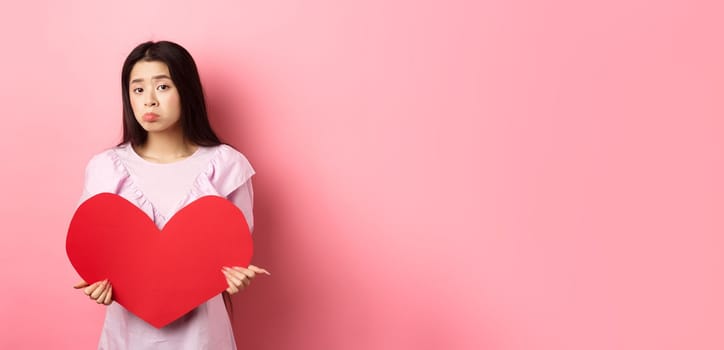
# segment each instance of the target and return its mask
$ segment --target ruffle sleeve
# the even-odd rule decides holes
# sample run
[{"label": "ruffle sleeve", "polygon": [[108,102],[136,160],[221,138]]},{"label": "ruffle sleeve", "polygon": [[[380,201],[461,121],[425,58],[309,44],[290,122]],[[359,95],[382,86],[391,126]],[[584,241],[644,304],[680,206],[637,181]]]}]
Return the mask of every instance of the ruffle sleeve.
[{"label": "ruffle sleeve", "polygon": [[82,195],[77,205],[79,205],[91,197],[97,194],[106,192],[115,194],[119,194],[124,182],[128,179],[128,174],[120,161],[111,148],[92,157],[87,164],[85,170],[85,176]]},{"label": "ruffle sleeve", "polygon": [[207,171],[207,178],[221,196],[226,197],[246,183],[255,173],[255,171],[246,157],[242,154],[230,146],[226,145],[221,145],[218,150],[218,154],[212,159],[211,164]]}]

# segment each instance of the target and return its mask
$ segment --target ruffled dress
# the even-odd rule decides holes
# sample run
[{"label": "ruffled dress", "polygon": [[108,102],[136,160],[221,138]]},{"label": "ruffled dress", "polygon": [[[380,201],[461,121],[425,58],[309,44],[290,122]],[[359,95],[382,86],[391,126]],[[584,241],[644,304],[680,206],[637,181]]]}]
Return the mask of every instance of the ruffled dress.
[{"label": "ruffled dress", "polygon": [[[213,147],[201,147],[191,156],[178,162],[163,164],[149,162],[140,157],[129,144],[123,144],[93,156],[86,167],[84,188],[80,203],[96,194],[106,192],[117,194],[140,208],[161,229],[177,211],[202,196],[213,195],[227,198],[239,207],[253,231],[253,193],[251,178],[255,172],[246,157],[228,145],[221,145]],[[111,303],[107,308],[98,348],[105,350],[131,349],[136,350],[185,350],[215,350],[236,349],[232,328],[221,293],[165,327],[158,329],[135,316],[117,303]],[[152,202],[139,185],[153,183],[146,180],[173,173],[173,167],[183,167],[185,172],[198,170],[198,174],[186,181],[179,181],[177,188],[167,187],[168,195],[179,199],[174,206],[164,206],[170,211],[164,212]],[[154,188],[155,199],[165,195]]]}]

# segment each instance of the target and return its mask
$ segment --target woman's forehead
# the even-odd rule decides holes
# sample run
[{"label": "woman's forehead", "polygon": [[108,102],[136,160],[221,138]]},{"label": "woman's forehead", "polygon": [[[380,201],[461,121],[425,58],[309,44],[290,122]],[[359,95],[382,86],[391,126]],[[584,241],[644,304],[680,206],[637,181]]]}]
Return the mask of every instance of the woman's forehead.
[{"label": "woman's forehead", "polygon": [[130,74],[130,81],[139,81],[155,79],[170,78],[170,75],[168,67],[164,62],[158,61],[138,61],[133,67]]}]

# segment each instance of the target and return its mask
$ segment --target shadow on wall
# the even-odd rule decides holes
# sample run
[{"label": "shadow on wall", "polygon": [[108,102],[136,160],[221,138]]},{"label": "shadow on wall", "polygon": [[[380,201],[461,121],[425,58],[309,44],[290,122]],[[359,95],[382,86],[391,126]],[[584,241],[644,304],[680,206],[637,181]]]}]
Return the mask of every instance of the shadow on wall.
[{"label": "shadow on wall", "polygon": [[[244,92],[255,87],[245,85],[237,62],[220,62],[215,56],[211,69],[204,69],[201,73],[205,90],[210,120],[222,141],[231,145],[247,156],[257,172],[253,179],[253,184],[255,197],[254,208],[255,231],[254,236],[255,251],[252,263],[269,270],[273,276],[259,276],[248,289],[232,297],[233,313],[232,322],[237,343],[239,349],[273,349],[288,348],[289,337],[279,335],[289,335],[295,321],[292,317],[298,307],[299,299],[293,297],[296,277],[290,262],[294,257],[280,255],[286,249],[278,249],[284,245],[284,237],[289,228],[281,218],[285,217],[283,201],[285,197],[279,190],[280,186],[267,176],[270,172],[269,167],[273,160],[261,160],[258,154],[264,154],[264,146],[250,143],[255,139],[248,125],[253,124],[253,118],[258,117],[246,102],[252,94]],[[230,77],[225,67],[234,67],[236,73]]]}]

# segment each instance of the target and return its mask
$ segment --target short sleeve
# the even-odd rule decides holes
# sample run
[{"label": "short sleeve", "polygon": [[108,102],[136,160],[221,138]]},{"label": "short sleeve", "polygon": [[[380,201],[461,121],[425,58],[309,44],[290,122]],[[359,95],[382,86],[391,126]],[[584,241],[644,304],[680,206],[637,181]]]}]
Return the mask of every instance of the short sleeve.
[{"label": "short sleeve", "polygon": [[84,183],[81,197],[77,205],[79,205],[91,197],[97,194],[106,192],[111,193],[118,194],[123,177],[125,173],[117,157],[113,157],[112,150],[108,150],[92,157],[86,165]]},{"label": "short sleeve", "polygon": [[239,188],[249,180],[255,173],[255,171],[245,156],[230,146],[226,145],[221,145],[219,149],[219,153],[212,161],[211,173],[209,174],[208,178],[220,195],[227,198],[233,192]]}]

